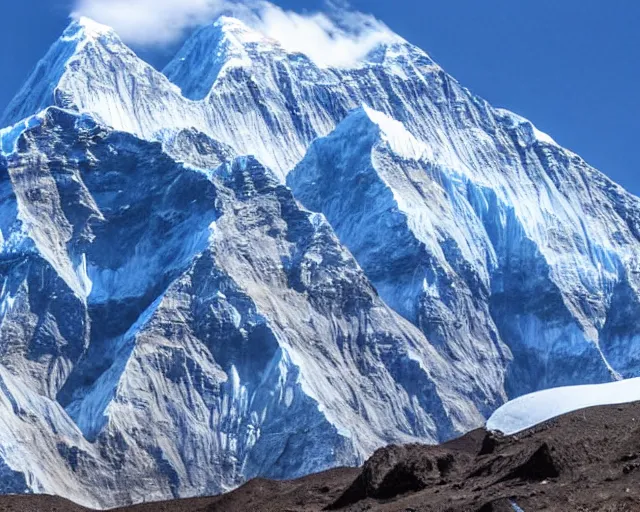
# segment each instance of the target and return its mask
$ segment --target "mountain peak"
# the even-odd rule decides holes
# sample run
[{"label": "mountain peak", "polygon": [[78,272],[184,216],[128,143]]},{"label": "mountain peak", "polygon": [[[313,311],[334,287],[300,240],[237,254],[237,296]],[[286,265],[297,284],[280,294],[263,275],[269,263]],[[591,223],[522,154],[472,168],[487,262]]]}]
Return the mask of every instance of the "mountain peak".
[{"label": "mountain peak", "polygon": [[[182,100],[177,86],[171,84],[167,78],[138,57],[120,38],[113,29],[86,17],[76,17],[39,62],[21,89],[6,109],[0,123],[3,126],[11,126],[49,106],[56,106],[70,111],[90,113],[101,123],[117,129],[151,137],[160,127],[187,128],[193,125],[191,117],[180,125],[156,123],[150,121],[159,117],[157,113],[145,115],[151,111],[140,107],[143,101],[164,102],[174,104]],[[166,114],[165,120],[172,115],[163,109]]]},{"label": "mountain peak", "polygon": [[83,16],[79,16],[74,18],[63,34],[62,39],[64,41],[84,39],[98,39],[105,36],[116,36],[117,38],[115,31],[110,27],[97,22],[90,18]]},{"label": "mountain peak", "polygon": [[239,19],[234,17],[222,15],[211,25],[216,29],[228,35],[231,35],[237,38],[239,42],[249,43],[254,42],[258,42],[264,40],[265,36],[259,32],[251,28],[245,23]]},{"label": "mountain peak", "polygon": [[280,47],[278,43],[250,27],[239,19],[227,16],[221,16],[218,20],[197,30],[186,42],[176,56],[167,66],[164,70],[164,74],[174,83],[181,87],[183,94],[191,100],[200,100],[206,97],[218,77],[227,70],[241,67],[248,68],[252,66],[254,57],[263,52],[269,52]]}]

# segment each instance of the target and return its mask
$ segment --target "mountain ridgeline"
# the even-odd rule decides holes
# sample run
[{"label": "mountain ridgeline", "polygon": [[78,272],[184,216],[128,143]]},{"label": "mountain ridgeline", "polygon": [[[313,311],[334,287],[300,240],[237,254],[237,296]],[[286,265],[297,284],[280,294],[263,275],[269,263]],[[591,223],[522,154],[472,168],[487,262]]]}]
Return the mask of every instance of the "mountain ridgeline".
[{"label": "mountain ridgeline", "polygon": [[0,138],[0,492],[56,494],[93,508],[224,492],[254,477],[293,478],[340,465],[359,465],[379,447],[394,443],[438,443],[474,429],[508,399],[554,386],[605,382],[640,374],[640,201],[519,116],[493,107],[461,86],[422,51],[398,37],[378,46],[353,68],[321,68],[303,54],[292,53],[234,18],[224,17],[196,32],[162,74],[141,60],[110,29],[85,18],[73,22],[38,65],[2,116]]}]

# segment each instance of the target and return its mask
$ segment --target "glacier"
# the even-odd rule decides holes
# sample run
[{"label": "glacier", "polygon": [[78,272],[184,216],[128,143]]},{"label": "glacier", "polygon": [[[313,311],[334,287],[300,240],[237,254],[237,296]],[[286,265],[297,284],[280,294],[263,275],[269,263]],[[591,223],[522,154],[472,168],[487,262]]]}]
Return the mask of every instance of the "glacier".
[{"label": "glacier", "polygon": [[479,426],[508,400],[552,387],[605,383],[640,376],[640,201],[517,114],[492,106],[460,85],[424,52],[396,35],[384,41],[351,68],[320,67],[302,53],[292,53],[238,19],[223,17],[195,32],[161,73],[143,61],[109,28],[85,18],[72,22],[43,58],[0,118],[0,331],[0,471],[3,493],[54,493],[95,508],[227,491],[254,477],[292,478],[340,465],[358,465],[380,446],[394,443],[441,442]]}]

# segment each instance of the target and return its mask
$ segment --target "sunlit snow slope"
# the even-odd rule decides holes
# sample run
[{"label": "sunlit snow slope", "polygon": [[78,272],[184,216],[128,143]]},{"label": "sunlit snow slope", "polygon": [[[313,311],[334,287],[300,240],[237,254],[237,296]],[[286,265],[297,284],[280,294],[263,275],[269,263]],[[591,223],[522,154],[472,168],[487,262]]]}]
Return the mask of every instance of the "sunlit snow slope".
[{"label": "sunlit snow slope", "polygon": [[97,507],[221,492],[256,476],[289,478],[339,465],[357,464],[383,444],[442,441],[480,425],[508,399],[554,386],[600,383],[640,375],[640,201],[519,116],[491,106],[462,87],[422,51],[398,37],[378,46],[354,68],[321,68],[303,54],[289,52],[236,19],[224,17],[196,32],[162,74],[138,58],[111,29],[84,18],[72,23],[45,56],[2,116],[0,135],[0,470],[3,492],[49,492]]},{"label": "sunlit snow slope", "polygon": [[497,410],[489,419],[486,426],[488,430],[497,431],[510,435],[527,429],[559,416],[574,411],[597,406],[621,404],[640,401],[640,377],[626,380],[601,384],[572,386],[545,390],[523,396],[507,403]]}]

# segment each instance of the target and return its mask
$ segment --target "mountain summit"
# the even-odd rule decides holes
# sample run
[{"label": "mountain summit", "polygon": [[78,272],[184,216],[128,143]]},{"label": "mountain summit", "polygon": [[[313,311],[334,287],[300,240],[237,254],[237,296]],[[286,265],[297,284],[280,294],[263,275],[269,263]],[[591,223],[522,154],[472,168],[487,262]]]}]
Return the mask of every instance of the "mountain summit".
[{"label": "mountain summit", "polygon": [[438,443],[480,426],[506,400],[553,386],[602,383],[640,374],[640,201],[519,116],[494,107],[461,86],[421,50],[399,38],[380,44],[353,68],[324,68],[227,16],[195,32],[162,74],[137,57],[110,29],[84,18],[73,22],[38,65],[3,116],[0,138],[0,412],[4,425],[0,447],[0,476],[5,493],[54,493],[89,506],[106,508],[146,500],[220,493],[254,477],[293,478],[340,465],[358,465],[382,445],[417,442]]},{"label": "mountain summit", "polygon": [[180,86],[184,96],[194,101],[203,100],[209,95],[216,81],[222,73],[229,72],[239,68],[251,68],[254,60],[258,58],[261,52],[282,57],[285,53],[278,43],[249,28],[246,24],[234,18],[223,16],[214,23],[200,28],[188,41],[163,71],[170,80]]}]

